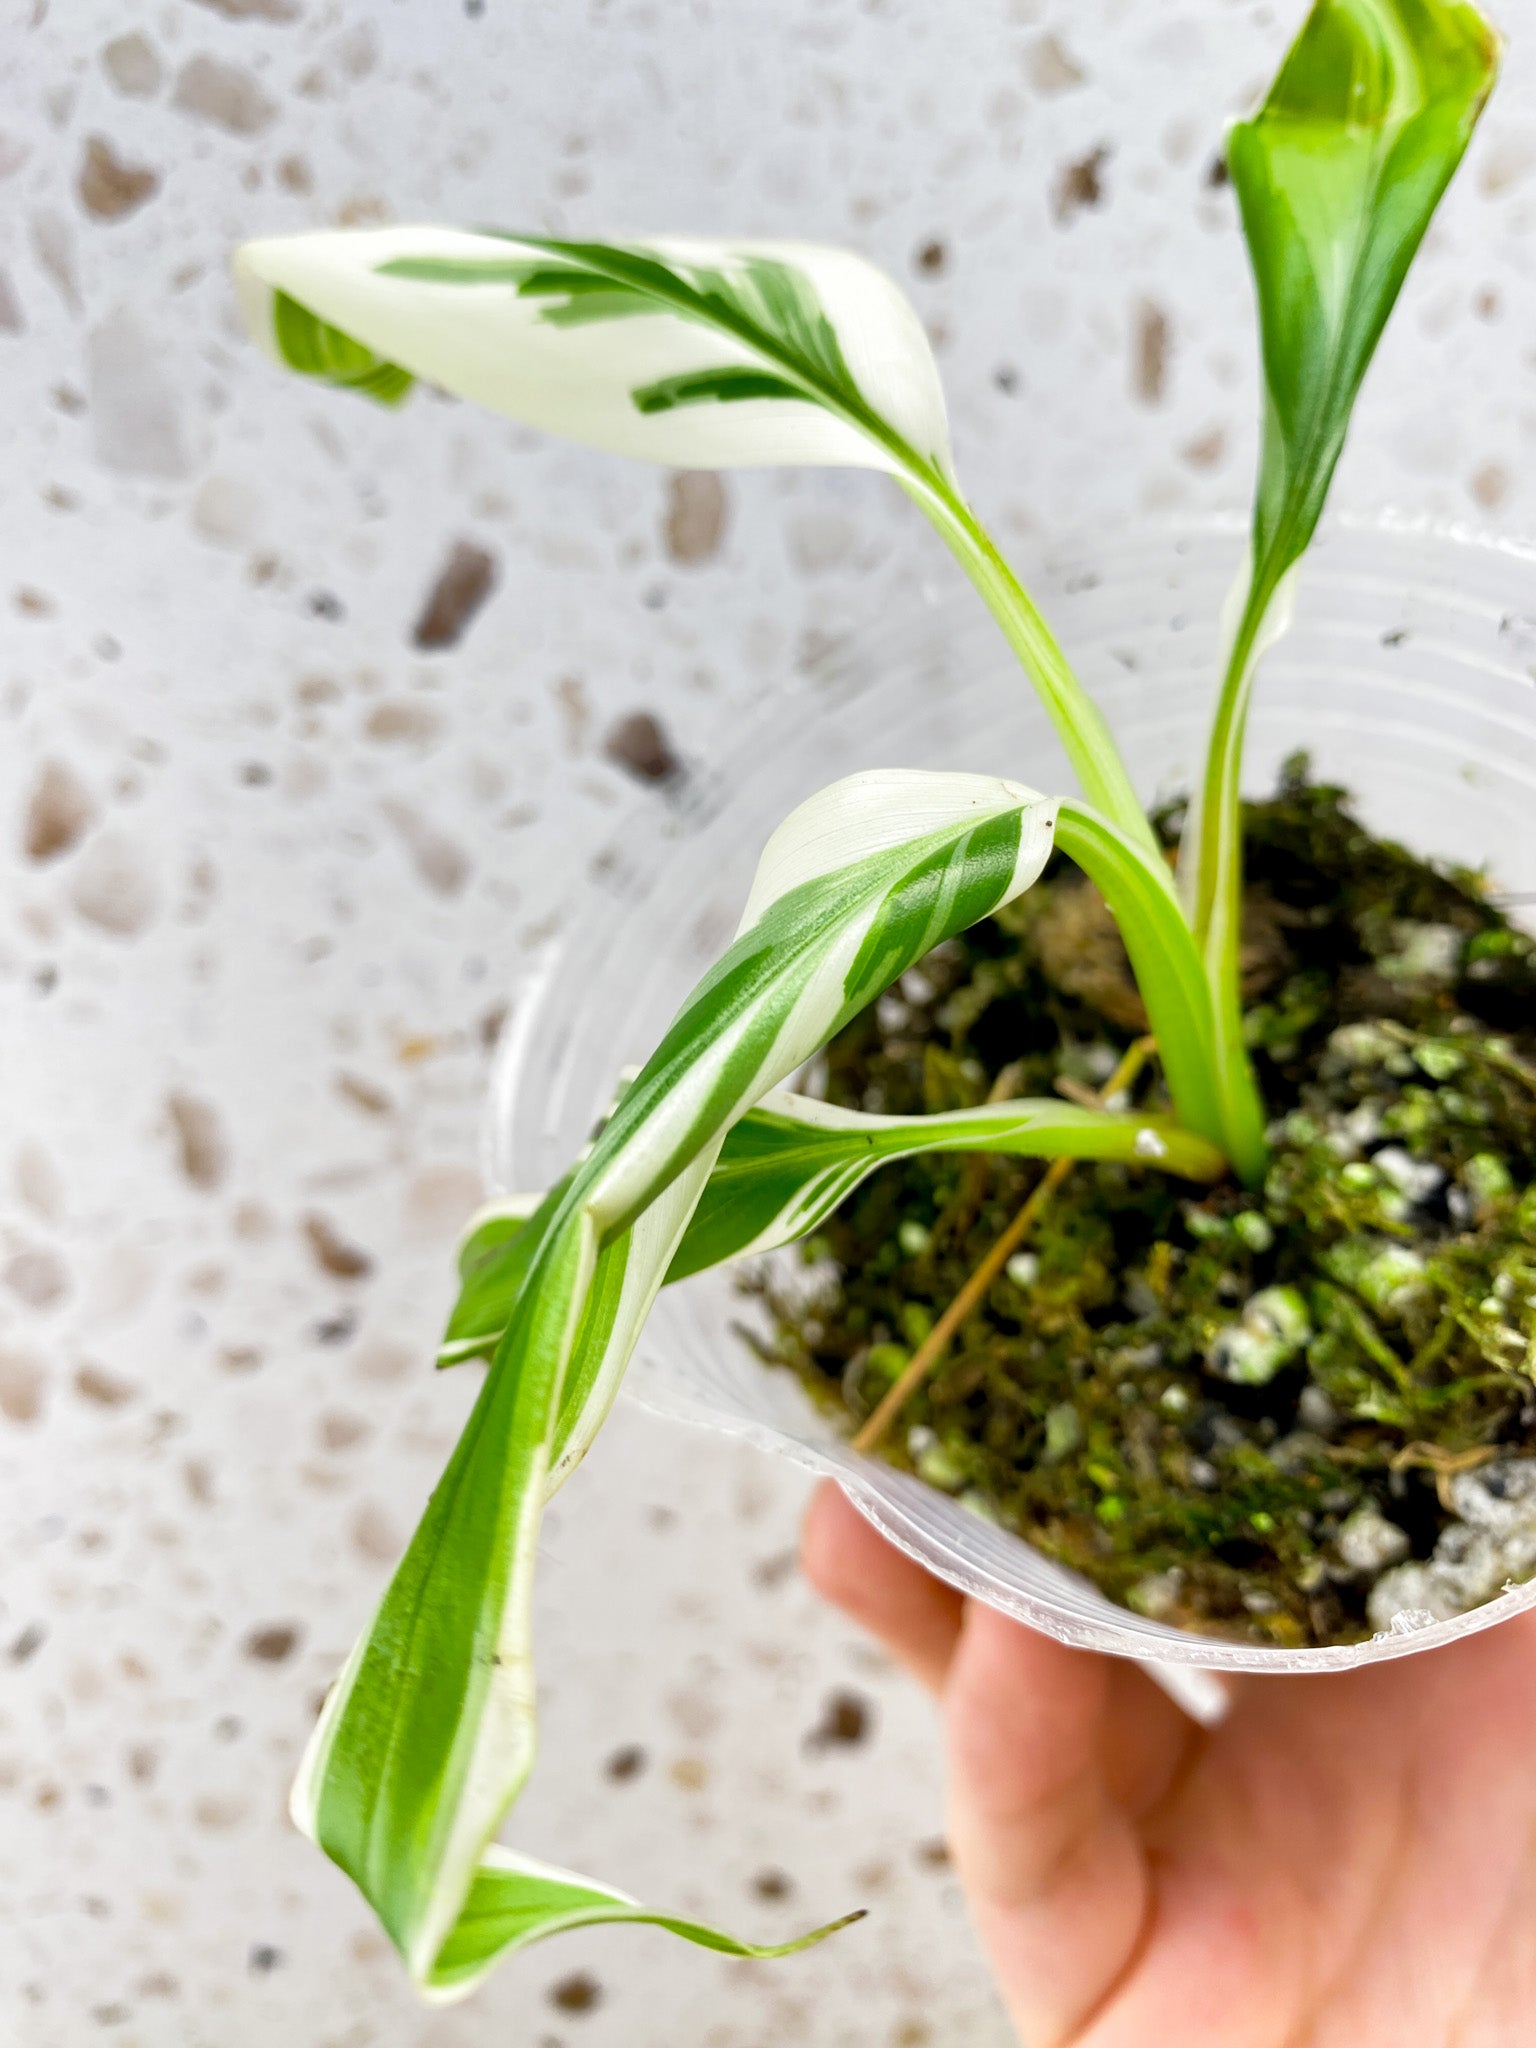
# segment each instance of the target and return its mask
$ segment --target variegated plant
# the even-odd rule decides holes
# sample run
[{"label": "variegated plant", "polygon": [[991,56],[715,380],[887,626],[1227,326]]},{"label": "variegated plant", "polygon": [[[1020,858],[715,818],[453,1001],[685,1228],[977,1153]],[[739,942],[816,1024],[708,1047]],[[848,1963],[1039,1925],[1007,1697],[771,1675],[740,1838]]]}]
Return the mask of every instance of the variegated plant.
[{"label": "variegated plant", "polygon": [[[1244,721],[1258,659],[1286,621],[1294,572],[1315,529],[1361,381],[1405,273],[1495,78],[1498,39],[1465,0],[1317,0],[1261,109],[1231,130],[1227,155],[1257,287],[1266,404],[1250,557],[1234,597],[1206,773],[1190,811],[1177,884],[1102,716],[960,492],[938,376],[917,317],[893,285],[856,255],[791,242],[662,239],[613,243],[416,226],[256,241],[238,254],[236,280],[250,327],[288,367],[393,405],[419,380],[605,449],[688,467],[795,462],[863,466],[891,474],[928,515],[997,618],[1065,743],[1082,795],[1057,798],[993,777],[885,771],[850,776],[794,811],[765,848],[735,942],[693,993],[586,1153],[539,1205],[483,1218],[464,1251],[463,1286],[439,1359],[490,1361],[469,1422],[379,1608],[326,1703],[294,1794],[295,1818],[361,1886],[427,1995],[459,1996],[500,1954],[566,1926],[646,1918],[736,1954],[769,1954],[512,1854],[493,1839],[533,1760],[530,1600],[541,1510],[601,1426],[655,1293],[666,1281],[801,1237],[882,1160],[937,1149],[1122,1160],[1198,1179],[1263,1176],[1265,1118],[1242,1038],[1237,956],[1241,876],[1239,787]],[[1005,1101],[939,1118],[892,1118],[832,1109],[780,1085],[922,955],[1027,889],[1055,848],[1080,864],[1113,909],[1146,1005],[1173,1113],[1153,1118],[1050,1101]]]}]

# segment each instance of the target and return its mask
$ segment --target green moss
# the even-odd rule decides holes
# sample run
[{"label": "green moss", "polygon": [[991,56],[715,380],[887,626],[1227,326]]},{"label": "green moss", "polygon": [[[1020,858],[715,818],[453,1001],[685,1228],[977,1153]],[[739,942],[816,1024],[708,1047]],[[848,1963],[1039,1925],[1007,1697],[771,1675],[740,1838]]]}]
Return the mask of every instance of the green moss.
[{"label": "green moss", "polygon": [[[1351,1514],[1378,1510],[1426,1557],[1449,1517],[1436,1487],[1436,1461],[1486,1447],[1536,1453],[1536,1116],[1536,951],[1486,897],[1476,876],[1434,867],[1364,832],[1338,790],[1311,784],[1293,763],[1275,800],[1249,807],[1245,1012],[1272,1124],[1273,1163],[1259,1198],[1228,1184],[1206,1193],[1122,1165],[1078,1166],[892,1433],[885,1452],[1079,1570],[1124,1604],[1195,1630],[1285,1645],[1350,1641],[1366,1634],[1371,1573],[1347,1562],[1336,1539]],[[1059,1079],[1102,1082],[1135,1029],[1134,990],[1079,874],[1060,862],[1022,903],[942,948],[836,1040],[825,1058],[826,1095],[853,1106],[912,1114],[1006,1094],[1049,1093]],[[863,1418],[1022,1203],[1039,1169],[975,1157],[916,1160],[883,1170],[856,1193],[805,1250],[838,1281],[806,1311],[759,1277],[778,1332],[770,1351],[851,1425]],[[1092,932],[1092,946],[1063,948],[1062,935]]]}]

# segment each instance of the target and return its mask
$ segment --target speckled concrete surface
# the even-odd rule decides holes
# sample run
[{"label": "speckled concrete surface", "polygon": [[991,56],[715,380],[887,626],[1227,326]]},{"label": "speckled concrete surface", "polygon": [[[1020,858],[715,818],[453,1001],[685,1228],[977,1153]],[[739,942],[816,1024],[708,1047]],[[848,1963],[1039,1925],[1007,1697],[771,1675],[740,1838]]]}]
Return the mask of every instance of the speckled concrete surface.
[{"label": "speckled concrete surface", "polygon": [[[517,961],[559,922],[650,755],[706,765],[776,676],[950,567],[909,507],[869,476],[761,474],[700,486],[555,445],[430,397],[391,417],[281,379],[240,338],[223,265],[228,246],[254,231],[429,215],[558,230],[737,228],[851,241],[906,281],[941,351],[963,474],[1002,534],[1027,560],[1058,530],[1241,499],[1256,407],[1245,276],[1229,195],[1211,175],[1223,116],[1247,104],[1299,9],[1210,0],[976,0],[964,9],[904,0],[337,4],[337,0],[14,0],[0,44],[0,389],[4,405],[0,1278],[0,2036],[23,2047],[458,2048],[489,2041],[569,2048],[1001,2048],[1006,2038],[939,1851],[940,1789],[928,1709],[798,1585],[790,1563],[802,1483],[790,1472],[623,1412],[549,1519],[538,1609],[545,1754],[514,1827],[520,1844],[766,1936],[861,1902],[872,1917],[832,1946],[782,1966],[729,1965],[636,1930],[563,1940],[513,1963],[467,2008],[422,2011],[349,1887],[287,1828],[282,1798],[309,1719],[448,1450],[468,1389],[426,1370],[473,1175],[483,1075]],[[1372,379],[1339,497],[1529,532],[1536,523],[1536,139],[1536,6],[1505,0],[1513,62]],[[412,640],[433,583],[459,543],[492,557],[495,585],[455,647],[423,653]]]}]

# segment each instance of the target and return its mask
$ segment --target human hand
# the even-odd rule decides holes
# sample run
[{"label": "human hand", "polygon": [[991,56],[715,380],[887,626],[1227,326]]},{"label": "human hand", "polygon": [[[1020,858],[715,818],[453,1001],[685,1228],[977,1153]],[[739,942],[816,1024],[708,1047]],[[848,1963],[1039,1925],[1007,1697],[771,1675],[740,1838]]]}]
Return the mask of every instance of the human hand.
[{"label": "human hand", "polygon": [[1232,1711],[1216,1729],[1199,1729],[1132,1663],[1064,1647],[943,1586],[884,1540],[829,1482],[816,1495],[804,1531],[803,1564],[816,1589],[872,1633],[941,1700],[948,1765],[950,1850],[1010,2017],[1026,2048],[1468,2048],[1529,2048],[1536,2040],[1536,1615],[1523,1615],[1445,1649],[1333,1675],[1230,1678]]}]

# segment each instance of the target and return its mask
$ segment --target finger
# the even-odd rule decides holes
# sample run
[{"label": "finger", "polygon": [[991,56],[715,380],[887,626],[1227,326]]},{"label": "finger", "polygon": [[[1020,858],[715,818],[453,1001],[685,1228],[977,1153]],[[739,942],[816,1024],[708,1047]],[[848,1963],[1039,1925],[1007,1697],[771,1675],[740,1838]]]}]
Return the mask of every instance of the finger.
[{"label": "finger", "polygon": [[1150,1906],[1150,1876],[1130,1819],[1117,1803],[1105,1771],[1106,1717],[1110,1707],[1111,1669],[1106,1659],[1064,1647],[974,1602],[968,1608],[943,1695],[950,1774],[950,1844],[977,1926],[1020,2037],[1043,2047],[1068,2039],[1099,2004],[1136,1953]]},{"label": "finger", "polygon": [[1178,1783],[1204,1740],[1204,1730],[1143,1671],[1126,1659],[1109,1659],[1103,1734],[1103,1766],[1110,1797],[1137,1822],[1163,1803]]},{"label": "finger", "polygon": [[963,1599],[884,1539],[831,1481],[825,1481],[813,1497],[802,1534],[802,1566],[816,1591],[877,1637],[893,1656],[931,1691],[939,1689],[959,1635]]}]

